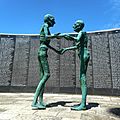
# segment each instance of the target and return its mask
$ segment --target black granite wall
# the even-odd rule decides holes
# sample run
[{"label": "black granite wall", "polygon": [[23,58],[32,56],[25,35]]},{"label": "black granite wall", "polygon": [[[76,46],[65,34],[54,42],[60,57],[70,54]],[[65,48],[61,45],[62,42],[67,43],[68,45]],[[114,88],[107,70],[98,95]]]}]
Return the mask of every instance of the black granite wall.
[{"label": "black granite wall", "polygon": [[[39,81],[39,66],[37,58],[37,52],[39,45],[39,35],[16,35],[0,34],[0,92],[34,92]],[[107,95],[120,95],[120,39],[120,29],[115,29],[117,30],[102,31],[87,33],[89,41],[88,43],[88,47],[91,54],[87,74],[87,78],[88,94]],[[62,55],[57,55],[54,51],[50,50],[48,52],[49,57],[48,57],[50,68],[51,76],[46,84],[46,92],[55,93],[81,93],[79,79],[80,65],[78,56],[76,51],[69,51]],[[51,40],[51,45],[57,49],[74,45],[73,41],[67,41],[63,39],[60,40],[55,39]]]}]

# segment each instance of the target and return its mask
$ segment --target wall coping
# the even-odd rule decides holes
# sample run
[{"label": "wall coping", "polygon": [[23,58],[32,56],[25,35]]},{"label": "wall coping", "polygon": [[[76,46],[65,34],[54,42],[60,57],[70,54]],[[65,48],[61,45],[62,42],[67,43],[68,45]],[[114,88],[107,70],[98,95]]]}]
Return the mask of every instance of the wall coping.
[{"label": "wall coping", "polygon": [[[112,32],[113,31],[118,32],[120,29],[120,28],[115,28],[111,29],[102,30],[94,31],[89,31],[86,33],[94,33],[107,32]],[[0,35],[17,35],[30,36],[39,36],[39,34],[21,34],[7,33],[0,33]],[[65,33],[68,34],[78,34],[75,32],[71,33]],[[64,32],[63,34],[65,34]]]}]

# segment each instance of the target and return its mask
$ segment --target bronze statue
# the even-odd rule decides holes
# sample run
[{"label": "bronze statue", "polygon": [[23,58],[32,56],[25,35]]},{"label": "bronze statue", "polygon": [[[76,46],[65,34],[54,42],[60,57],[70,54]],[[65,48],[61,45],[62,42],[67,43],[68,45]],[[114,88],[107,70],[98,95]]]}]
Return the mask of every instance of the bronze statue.
[{"label": "bronze statue", "polygon": [[75,32],[79,32],[78,33],[77,37],[74,37],[70,35],[64,35],[64,38],[68,40],[74,40],[76,44],[76,45],[71,47],[65,48],[63,48],[62,53],[62,55],[65,51],[70,50],[76,50],[77,48],[78,52],[78,56],[81,62],[79,63],[81,63],[80,66],[80,82],[82,94],[82,100],[80,105],[71,107],[72,110],[85,110],[86,108],[86,100],[87,92],[86,77],[86,73],[89,60],[90,56],[89,52],[87,48],[88,39],[86,34],[87,33],[82,31],[84,27],[84,22],[82,20],[78,20],[74,23],[73,27]]},{"label": "bronze statue", "polygon": [[[40,69],[40,81],[38,85],[35,93],[34,98],[32,105],[32,109],[46,109],[46,106],[43,102],[43,95],[46,81],[47,81],[50,76],[49,64],[48,63],[47,56],[48,58],[47,52],[48,48],[49,48],[55,51],[56,53],[61,54],[62,54],[68,50],[78,50],[78,56],[81,62],[80,69],[80,82],[82,94],[82,100],[81,104],[77,106],[74,106],[70,109],[75,110],[85,110],[86,108],[86,100],[87,92],[86,77],[86,73],[89,60],[90,56],[89,52],[87,48],[87,45],[88,39],[86,34],[87,33],[82,31],[84,27],[84,22],[81,20],[77,20],[73,26],[75,32],[79,32],[78,33],[77,37],[73,37],[73,36],[67,34],[59,35],[60,33],[52,35],[50,33],[49,28],[54,26],[55,22],[55,20],[53,16],[49,14],[46,14],[44,18],[44,23],[42,27],[41,26],[40,35],[40,46],[38,52],[38,57]],[[51,46],[50,45],[50,39],[53,38],[60,38],[63,37],[68,40],[74,40],[76,43],[76,45],[71,47],[65,48],[63,48],[59,50],[57,50]]]},{"label": "bronze statue", "polygon": [[[48,49],[49,48],[53,50],[57,53],[59,54],[61,53],[60,50],[57,50],[49,45],[50,43],[50,39],[47,39],[47,36],[51,35],[50,32],[49,28],[54,26],[55,22],[55,18],[52,15],[48,14],[44,16],[44,23],[41,28],[40,31],[40,46],[38,52],[38,58],[40,69],[40,81],[35,92],[34,99],[31,106],[32,106],[32,109],[46,109],[46,105],[43,102],[43,96],[45,85],[45,84],[50,76],[50,73],[48,61],[47,59],[48,57],[47,53]],[[51,36],[53,37],[51,38],[57,37],[57,35],[59,35],[59,33]]]}]

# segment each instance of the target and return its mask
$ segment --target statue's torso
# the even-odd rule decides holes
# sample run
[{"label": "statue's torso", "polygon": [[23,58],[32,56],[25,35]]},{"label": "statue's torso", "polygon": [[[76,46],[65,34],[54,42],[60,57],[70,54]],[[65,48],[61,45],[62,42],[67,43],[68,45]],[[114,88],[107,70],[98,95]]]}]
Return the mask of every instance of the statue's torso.
[{"label": "statue's torso", "polygon": [[47,48],[47,44],[48,46],[50,44],[50,40],[48,40],[44,37],[46,37],[46,35],[50,35],[50,32],[48,27],[45,29],[47,29],[47,33],[45,33],[44,28],[45,27],[47,26],[43,25],[40,31],[40,47],[43,47]]},{"label": "statue's torso", "polygon": [[83,55],[87,53],[89,53],[87,46],[88,40],[88,38],[86,32],[82,32],[82,35],[79,41],[78,42],[80,41],[80,44],[78,48],[78,54],[79,56]]},{"label": "statue's torso", "polygon": [[38,54],[41,56],[48,56],[47,53],[48,47],[46,46],[50,44],[50,40],[48,40],[44,37],[46,37],[46,35],[50,35],[50,32],[48,27],[45,29],[47,29],[47,33],[45,33],[44,29],[45,31],[44,27],[46,27],[45,23],[41,28],[40,33],[40,45],[38,50]]}]

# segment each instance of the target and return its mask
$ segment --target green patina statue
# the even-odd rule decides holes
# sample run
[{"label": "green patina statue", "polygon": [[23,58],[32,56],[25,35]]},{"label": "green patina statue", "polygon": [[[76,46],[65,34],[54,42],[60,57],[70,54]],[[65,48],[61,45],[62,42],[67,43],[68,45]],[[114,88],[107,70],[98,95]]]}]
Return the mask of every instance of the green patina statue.
[{"label": "green patina statue", "polygon": [[[55,20],[53,16],[49,14],[46,14],[44,18],[44,23],[42,27],[41,26],[40,35],[40,46],[38,52],[38,58],[40,69],[40,81],[38,85],[35,93],[33,102],[32,103],[32,109],[46,109],[46,105],[43,102],[43,95],[46,81],[47,81],[50,76],[49,64],[48,63],[47,57],[48,57],[47,53],[48,49],[49,48],[53,50],[57,53],[59,54],[63,54],[65,52],[69,50],[78,50],[78,54],[80,61],[81,65],[80,66],[80,82],[82,94],[82,100],[81,104],[77,106],[74,106],[70,109],[75,110],[85,110],[86,108],[86,100],[87,92],[86,77],[86,73],[89,60],[90,56],[89,52],[87,48],[87,45],[88,39],[85,31],[84,33],[82,30],[84,27],[84,22],[81,20],[77,20],[73,26],[75,32],[79,32],[78,33],[77,37],[73,37],[73,36],[67,34],[63,34],[59,35],[61,33],[59,33],[52,35],[50,33],[49,28],[54,26],[55,22]],[[65,48],[63,48],[59,50],[57,50],[51,46],[50,45],[50,40],[53,38],[60,38],[63,37],[67,40],[74,40],[76,44],[76,45],[71,47]]]},{"label": "green patina statue", "polygon": [[40,33],[40,46],[38,52],[38,58],[40,69],[40,81],[38,85],[34,95],[34,99],[31,106],[32,106],[32,109],[46,109],[46,105],[43,102],[43,95],[46,81],[47,81],[50,76],[49,64],[48,63],[47,57],[48,57],[47,53],[48,49],[49,48],[55,51],[56,53],[61,54],[61,50],[57,50],[54,48],[50,46],[50,39],[46,38],[48,37],[46,36],[52,36],[50,37],[53,38],[57,37],[60,33],[52,35],[50,33],[50,32],[49,28],[54,26],[55,22],[55,18],[52,15],[48,14],[44,16],[44,23],[41,28]]},{"label": "green patina statue", "polygon": [[85,110],[86,108],[86,103],[87,91],[86,78],[86,74],[88,63],[90,58],[90,54],[87,48],[88,39],[86,34],[87,33],[82,31],[84,27],[84,22],[82,20],[78,20],[74,23],[73,27],[75,32],[79,32],[78,33],[77,37],[74,37],[70,35],[64,35],[64,38],[68,40],[74,40],[76,44],[76,45],[71,47],[65,48],[63,48],[61,53],[63,54],[65,51],[69,50],[73,50],[77,49],[78,51],[78,56],[80,60],[80,82],[82,94],[82,100],[80,105],[71,107],[72,110]]}]

